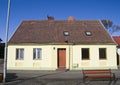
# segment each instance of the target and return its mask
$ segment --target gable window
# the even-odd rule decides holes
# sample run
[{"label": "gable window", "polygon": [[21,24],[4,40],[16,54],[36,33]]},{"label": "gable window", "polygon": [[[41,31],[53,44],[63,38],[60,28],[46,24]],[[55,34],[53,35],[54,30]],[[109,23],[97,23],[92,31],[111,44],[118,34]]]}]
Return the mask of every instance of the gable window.
[{"label": "gable window", "polygon": [[24,49],[22,48],[17,48],[16,51],[16,60],[23,60],[24,58]]},{"label": "gable window", "polygon": [[69,31],[65,31],[63,32],[64,36],[69,36],[69,34],[70,36]]},{"label": "gable window", "polygon": [[106,53],[106,48],[99,48],[99,59],[106,59],[107,58]]},{"label": "gable window", "polygon": [[42,57],[42,49],[40,48],[34,48],[33,51],[33,59],[36,60],[43,58]]},{"label": "gable window", "polygon": [[87,36],[91,36],[93,34],[89,31],[87,31],[85,33]]},{"label": "gable window", "polygon": [[89,58],[89,48],[82,48],[82,60],[88,60]]}]

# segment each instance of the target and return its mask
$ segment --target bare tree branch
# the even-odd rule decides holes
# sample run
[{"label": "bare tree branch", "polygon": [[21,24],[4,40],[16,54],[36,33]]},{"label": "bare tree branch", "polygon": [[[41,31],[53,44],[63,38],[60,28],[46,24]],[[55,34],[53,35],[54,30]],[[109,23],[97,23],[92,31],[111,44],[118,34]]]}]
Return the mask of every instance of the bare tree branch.
[{"label": "bare tree branch", "polygon": [[120,31],[120,26],[116,25],[115,26],[111,20],[101,20],[101,21],[105,27],[109,32],[111,35],[115,32]]}]

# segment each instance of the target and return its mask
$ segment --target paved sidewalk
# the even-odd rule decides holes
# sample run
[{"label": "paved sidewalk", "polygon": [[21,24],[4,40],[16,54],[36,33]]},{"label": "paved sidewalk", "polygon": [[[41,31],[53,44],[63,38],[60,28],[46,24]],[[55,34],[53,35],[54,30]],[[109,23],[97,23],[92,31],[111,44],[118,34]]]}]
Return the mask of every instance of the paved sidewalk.
[{"label": "paved sidewalk", "polygon": [[[7,77],[7,81],[5,85],[84,85],[83,81],[82,83],[82,78],[83,76],[81,71],[66,71],[68,72],[62,71],[8,71]],[[91,81],[90,83],[89,81],[87,85],[108,85],[109,81]],[[120,78],[120,70],[113,70],[111,71],[115,73],[117,78],[119,78]],[[120,85],[120,79],[118,79],[118,80],[115,85]],[[114,83],[110,84],[112,85]],[[2,85],[2,83],[0,84],[1,85]]]}]

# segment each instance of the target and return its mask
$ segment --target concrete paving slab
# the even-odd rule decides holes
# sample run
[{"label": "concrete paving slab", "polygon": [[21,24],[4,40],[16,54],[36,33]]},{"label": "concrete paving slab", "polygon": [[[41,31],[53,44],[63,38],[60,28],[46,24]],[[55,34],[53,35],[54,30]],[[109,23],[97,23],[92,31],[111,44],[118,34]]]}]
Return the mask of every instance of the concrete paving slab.
[{"label": "concrete paving slab", "polygon": [[[84,85],[83,81],[82,80],[83,76],[82,71],[66,71],[68,72],[62,71],[20,71],[8,70],[7,73],[7,81],[5,85]],[[87,85],[108,85],[109,81],[91,81],[90,83],[89,81]],[[116,70],[112,70],[113,74],[114,72],[116,76],[117,79],[118,77],[118,79],[115,85],[120,85],[120,69]],[[3,85],[1,82],[0,85]],[[110,84],[113,85],[113,84],[114,83]]]}]

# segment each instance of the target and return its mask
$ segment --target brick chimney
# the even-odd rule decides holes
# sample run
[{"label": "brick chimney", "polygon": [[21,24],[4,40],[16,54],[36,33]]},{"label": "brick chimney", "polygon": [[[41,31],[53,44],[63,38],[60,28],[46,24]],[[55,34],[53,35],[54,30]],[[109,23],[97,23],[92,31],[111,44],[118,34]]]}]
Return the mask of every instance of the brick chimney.
[{"label": "brick chimney", "polygon": [[54,17],[52,16],[47,16],[48,20],[54,20]]},{"label": "brick chimney", "polygon": [[74,21],[74,16],[69,16],[68,18],[68,22],[69,20],[70,22]]}]

